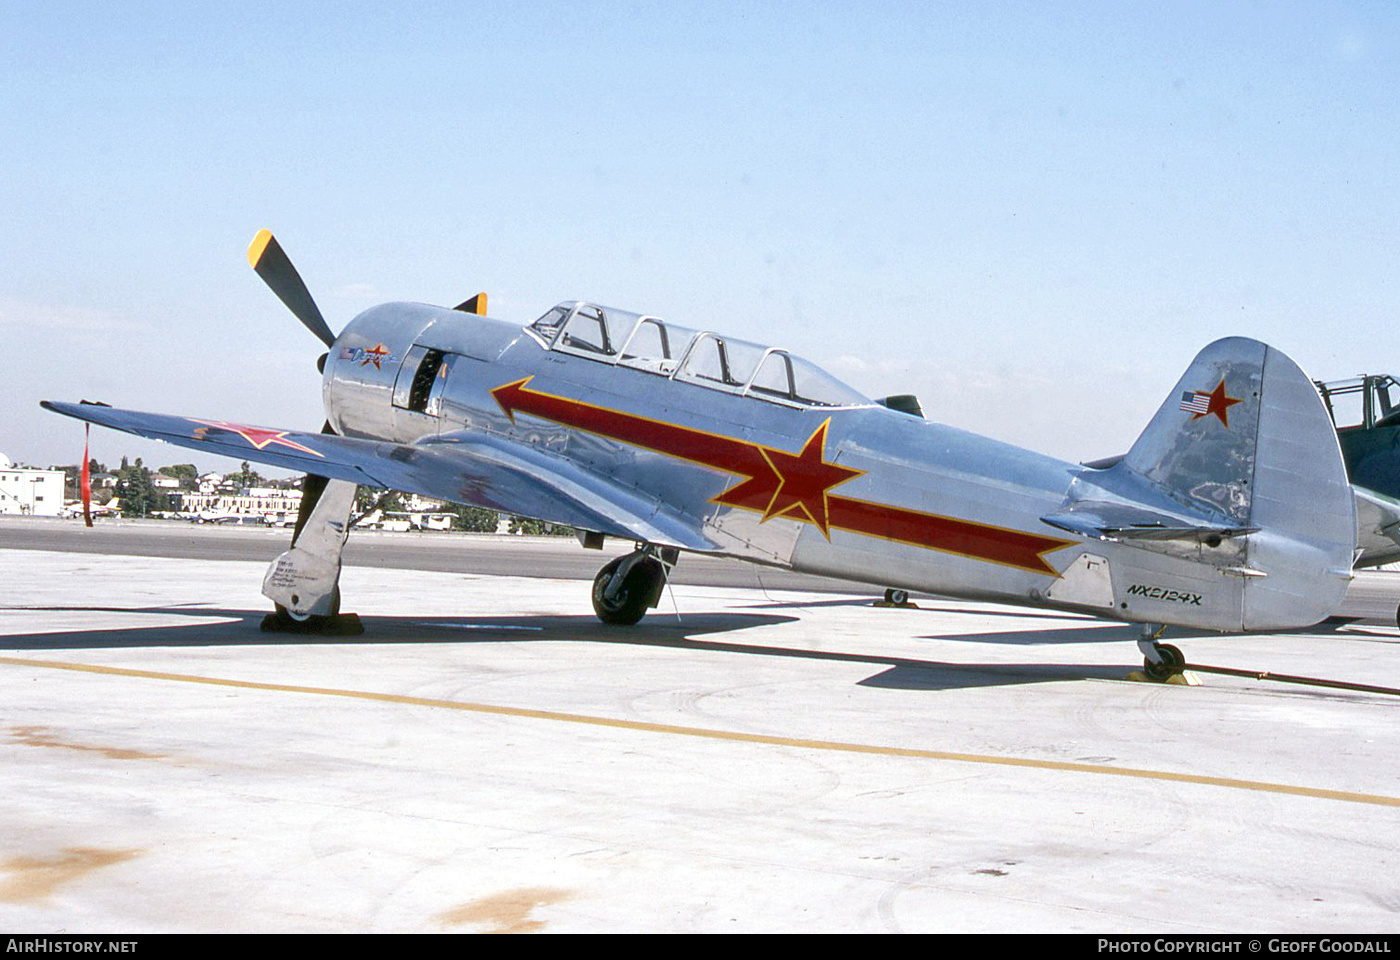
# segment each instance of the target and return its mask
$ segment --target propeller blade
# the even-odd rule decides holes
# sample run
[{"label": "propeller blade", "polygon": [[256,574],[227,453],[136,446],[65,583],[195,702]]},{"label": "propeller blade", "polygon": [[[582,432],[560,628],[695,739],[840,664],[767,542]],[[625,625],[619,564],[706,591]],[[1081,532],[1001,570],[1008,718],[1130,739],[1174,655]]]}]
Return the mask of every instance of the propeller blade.
[{"label": "propeller blade", "polygon": [[483,316],[487,316],[487,293],[481,292],[469,299],[457,305],[453,309],[458,311],[475,314]]},{"label": "propeller blade", "polygon": [[305,326],[328,346],[334,345],[335,337],[325,321],[309,291],[289,259],[269,230],[263,229],[255,237],[248,250],[248,261],[255,271],[278,297]]}]

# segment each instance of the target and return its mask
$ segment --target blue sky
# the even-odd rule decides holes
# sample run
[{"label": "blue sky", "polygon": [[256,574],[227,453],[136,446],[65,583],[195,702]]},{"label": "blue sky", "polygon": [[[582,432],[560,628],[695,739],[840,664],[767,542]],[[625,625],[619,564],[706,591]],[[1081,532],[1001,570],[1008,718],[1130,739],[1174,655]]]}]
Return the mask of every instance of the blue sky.
[{"label": "blue sky", "polygon": [[[1400,312],[1400,8],[1391,3],[993,3],[481,4],[246,3],[226,6],[0,1],[0,224],[0,325],[10,363],[0,408],[0,453],[41,466],[79,458],[82,427],[38,409],[38,399],[100,399],[119,406],[314,430],[322,420],[315,342],[264,288],[242,258],[250,238],[264,225],[279,235],[336,330],[367,305],[396,298],[449,304],[486,289],[495,316],[526,322],[560,299],[591,299],[794,349],[871,394],[918,392],[930,417],[1073,460],[1105,456],[1126,449],[1200,347],[1224,335],[1253,335],[1286,351],[1316,378],[1400,368],[1388,331]],[[233,466],[107,431],[94,431],[94,456]]]}]

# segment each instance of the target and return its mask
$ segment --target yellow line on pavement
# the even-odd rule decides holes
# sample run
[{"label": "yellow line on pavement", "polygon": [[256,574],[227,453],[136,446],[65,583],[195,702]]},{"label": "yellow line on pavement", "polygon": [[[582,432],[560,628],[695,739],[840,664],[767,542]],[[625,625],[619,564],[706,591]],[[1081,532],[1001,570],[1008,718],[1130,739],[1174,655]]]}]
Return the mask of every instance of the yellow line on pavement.
[{"label": "yellow line on pavement", "polygon": [[260,682],[15,657],[0,657],[0,664],[267,691],[319,695],[425,707],[707,739],[836,752],[1004,766],[1182,783],[1400,808],[1398,797],[1248,780],[1074,762],[1021,758],[754,734],[542,710],[343,689]]}]

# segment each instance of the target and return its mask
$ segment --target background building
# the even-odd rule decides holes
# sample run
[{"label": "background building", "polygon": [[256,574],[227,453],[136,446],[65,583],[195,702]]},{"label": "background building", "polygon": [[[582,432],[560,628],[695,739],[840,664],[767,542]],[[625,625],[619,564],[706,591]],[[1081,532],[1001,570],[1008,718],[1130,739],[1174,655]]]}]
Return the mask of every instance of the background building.
[{"label": "background building", "polygon": [[233,490],[216,488],[209,492],[174,492],[170,494],[172,504],[179,513],[198,515],[199,519],[211,521],[258,518],[269,523],[291,522],[295,520],[302,496],[301,490],[264,487],[240,488]]},{"label": "background building", "polygon": [[47,470],[15,466],[9,458],[0,453],[0,514],[15,514],[49,516],[59,516],[64,503],[64,473],[60,470]]}]

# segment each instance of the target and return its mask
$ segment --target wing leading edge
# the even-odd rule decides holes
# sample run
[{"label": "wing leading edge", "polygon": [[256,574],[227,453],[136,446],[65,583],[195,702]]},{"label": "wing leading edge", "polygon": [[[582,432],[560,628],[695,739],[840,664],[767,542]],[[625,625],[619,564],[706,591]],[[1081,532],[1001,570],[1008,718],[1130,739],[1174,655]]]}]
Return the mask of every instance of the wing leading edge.
[{"label": "wing leading edge", "polygon": [[596,532],[690,550],[713,551],[718,545],[703,533],[701,522],[539,448],[495,437],[452,434],[412,445],[324,434],[262,428],[228,422],[126,410],[102,405],[44,401],[40,404],[51,411],[129,433],[219,455],[383,489],[391,489],[516,514]]}]

